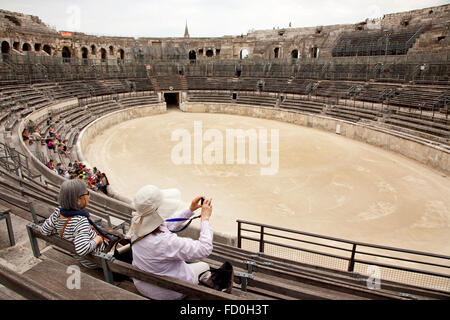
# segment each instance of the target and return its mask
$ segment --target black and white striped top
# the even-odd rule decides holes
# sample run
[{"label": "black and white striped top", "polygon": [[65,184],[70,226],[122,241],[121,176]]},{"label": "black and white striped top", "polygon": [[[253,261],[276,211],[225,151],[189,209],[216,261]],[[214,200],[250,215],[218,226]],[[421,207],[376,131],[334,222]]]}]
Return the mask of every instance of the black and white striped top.
[{"label": "black and white striped top", "polygon": [[[98,267],[91,262],[81,257],[95,251],[99,253],[104,249],[105,244],[102,244],[98,249],[96,242],[93,240],[97,235],[89,223],[88,218],[78,215],[72,217],[70,221],[68,222],[64,231],[63,238],[74,243],[76,255],[73,256],[84,266],[90,268]],[[57,233],[59,236],[68,218],[60,216],[60,208],[56,208],[54,212],[45,221],[39,231],[44,235],[51,235]]]}]

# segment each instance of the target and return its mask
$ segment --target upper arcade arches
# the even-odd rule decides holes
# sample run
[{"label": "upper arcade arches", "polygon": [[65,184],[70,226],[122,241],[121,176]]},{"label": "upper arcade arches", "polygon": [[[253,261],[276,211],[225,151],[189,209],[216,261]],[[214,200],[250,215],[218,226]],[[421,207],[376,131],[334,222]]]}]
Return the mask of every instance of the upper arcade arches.
[{"label": "upper arcade arches", "polygon": [[188,56],[189,56],[189,60],[196,60],[197,58],[197,54],[195,50],[190,50]]},{"label": "upper arcade arches", "polygon": [[105,48],[101,48],[100,50],[101,60],[106,60],[107,58],[107,52]]},{"label": "upper arcade arches", "polygon": [[249,52],[246,48],[242,48],[244,49],[241,49],[239,56],[240,59],[245,59],[249,58]]},{"label": "upper arcade arches", "polygon": [[123,49],[119,49],[118,52],[118,59],[123,60],[125,59],[125,51]]},{"label": "upper arcade arches", "polygon": [[69,47],[68,46],[64,46],[62,49],[62,57],[64,62],[66,62],[72,57],[72,53]]},{"label": "upper arcade arches", "polygon": [[22,46],[22,51],[27,52],[31,51],[31,45],[28,43],[24,43]]},{"label": "upper arcade arches", "polygon": [[2,41],[1,46],[1,53],[4,54],[9,54],[11,50],[11,49],[10,45],[8,41]]},{"label": "upper arcade arches", "polygon": [[88,59],[89,54],[89,50],[85,47],[82,47],[81,50],[81,55],[82,59]]}]

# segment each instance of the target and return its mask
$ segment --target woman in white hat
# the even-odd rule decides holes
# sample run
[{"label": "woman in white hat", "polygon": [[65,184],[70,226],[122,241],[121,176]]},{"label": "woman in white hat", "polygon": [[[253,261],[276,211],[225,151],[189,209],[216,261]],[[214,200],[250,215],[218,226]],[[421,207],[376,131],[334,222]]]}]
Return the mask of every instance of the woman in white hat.
[{"label": "woman in white hat", "polygon": [[[209,270],[209,264],[202,262],[186,263],[204,258],[210,255],[212,251],[213,230],[210,225],[209,220],[212,212],[211,199],[206,199],[201,206],[200,201],[202,196],[195,198],[187,209],[174,213],[180,202],[180,192],[176,189],[169,189],[161,190],[151,185],[145,185],[135,194],[134,201],[136,212],[134,212],[128,236],[132,240],[133,265],[142,270],[158,275],[171,277],[189,282],[198,285],[198,275],[203,272]],[[165,219],[190,218],[198,208],[201,208],[201,227],[199,239],[195,240],[188,238],[178,237],[176,233],[170,232],[177,229],[183,222],[166,222]],[[135,286],[141,294],[152,299],[161,300],[169,300],[180,299],[184,296],[177,292],[155,286],[133,278]]]}]

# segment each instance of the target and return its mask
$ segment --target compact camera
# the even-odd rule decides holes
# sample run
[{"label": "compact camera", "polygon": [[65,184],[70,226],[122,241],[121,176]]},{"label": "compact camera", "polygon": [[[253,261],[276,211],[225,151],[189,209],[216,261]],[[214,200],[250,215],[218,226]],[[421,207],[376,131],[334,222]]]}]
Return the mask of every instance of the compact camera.
[{"label": "compact camera", "polygon": [[[200,200],[200,204],[203,205],[203,204],[206,199],[202,197]],[[211,206],[211,203],[210,204]]]}]

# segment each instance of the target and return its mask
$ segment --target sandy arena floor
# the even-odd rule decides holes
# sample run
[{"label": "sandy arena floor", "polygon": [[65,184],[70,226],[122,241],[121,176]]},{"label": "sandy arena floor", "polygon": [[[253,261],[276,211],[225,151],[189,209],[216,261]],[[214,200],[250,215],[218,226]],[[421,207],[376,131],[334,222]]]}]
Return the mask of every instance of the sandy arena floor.
[{"label": "sandy arena floor", "polygon": [[[275,121],[230,115],[184,113],[171,109],[167,114],[158,115],[125,122],[106,131],[93,140],[84,156],[90,167],[96,166],[107,174],[110,182],[115,189],[131,199],[136,191],[145,184],[154,184],[161,188],[179,188],[186,206],[197,194],[213,198],[213,217],[211,221],[213,229],[236,235],[237,227],[236,219],[241,219],[358,241],[450,255],[450,177],[396,154],[333,134],[313,129]],[[170,154],[179,141],[171,141],[172,131],[185,128],[194,140],[194,121],[201,121],[204,133],[207,129],[217,129],[225,136],[225,129],[267,129],[270,137],[270,129],[279,128],[279,171],[274,175],[260,176],[260,169],[268,165],[187,164],[175,165]],[[211,142],[204,142],[204,148]]]}]

